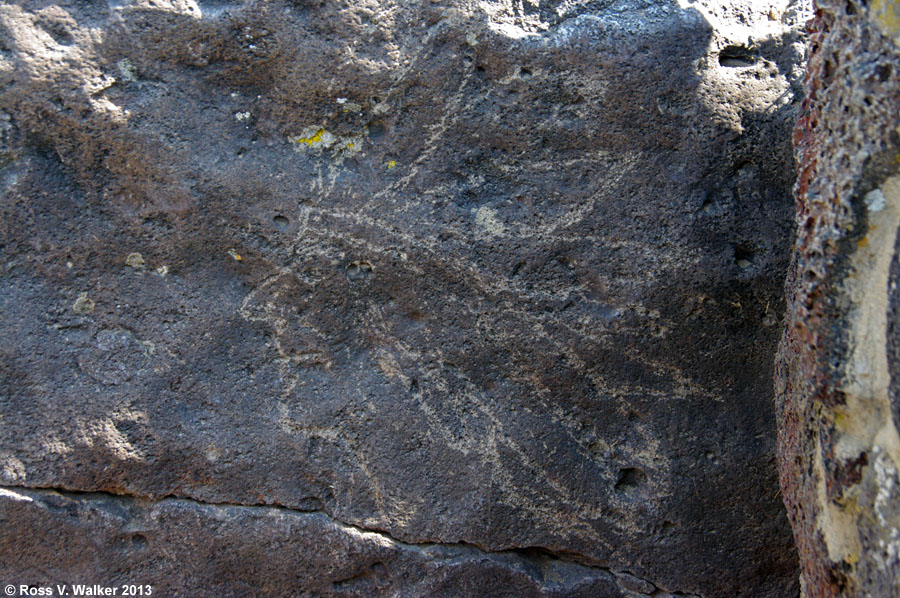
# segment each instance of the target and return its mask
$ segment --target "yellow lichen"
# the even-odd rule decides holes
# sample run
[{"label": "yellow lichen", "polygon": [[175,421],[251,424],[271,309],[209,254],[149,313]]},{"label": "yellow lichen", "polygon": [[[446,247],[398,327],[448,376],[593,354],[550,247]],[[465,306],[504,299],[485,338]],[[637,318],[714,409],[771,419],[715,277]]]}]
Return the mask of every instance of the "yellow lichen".
[{"label": "yellow lichen", "polygon": [[322,142],[322,136],[326,133],[325,129],[319,129],[315,134],[309,137],[305,137],[297,136],[290,140],[299,145],[304,143],[311,147],[315,144]]},{"label": "yellow lichen", "polygon": [[242,261],[242,257],[235,249],[231,248],[228,250],[228,254],[236,261]]},{"label": "yellow lichen", "polygon": [[344,158],[352,156],[360,152],[363,146],[365,130],[362,135],[352,136],[336,136],[323,127],[317,125],[305,127],[298,136],[288,137],[289,141],[295,145],[295,150],[302,153],[306,152],[310,149],[321,150],[330,149],[332,156],[340,165]]},{"label": "yellow lichen", "polygon": [[390,160],[387,164],[387,169],[389,170],[395,167],[396,167],[397,164],[395,160]]},{"label": "yellow lichen", "polygon": [[900,35],[900,0],[873,0],[871,6],[870,13],[884,34],[897,40]]}]

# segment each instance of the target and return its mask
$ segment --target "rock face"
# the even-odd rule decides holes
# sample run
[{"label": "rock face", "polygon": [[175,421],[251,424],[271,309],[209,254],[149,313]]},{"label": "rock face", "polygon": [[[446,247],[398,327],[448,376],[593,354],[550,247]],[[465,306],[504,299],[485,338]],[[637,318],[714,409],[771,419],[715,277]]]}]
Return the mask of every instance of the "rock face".
[{"label": "rock face", "polygon": [[[48,587],[52,579],[68,584],[92,584],[101,579],[107,585],[151,585],[153,595],[181,595],[226,596],[270,595],[275,596],[423,596],[594,597],[599,596],[622,597],[654,591],[650,584],[631,575],[582,566],[534,550],[497,552],[489,556],[472,546],[435,544],[412,545],[400,543],[383,535],[340,524],[321,513],[305,513],[281,508],[211,505],[171,498],[153,502],[98,495],[76,495],[18,489],[0,491],[6,523],[0,545],[4,555],[17,555],[4,569],[4,581],[27,579],[39,587]],[[19,555],[39,555],[41,573],[35,575],[35,562]]]},{"label": "rock face", "polygon": [[900,596],[900,441],[897,430],[900,413],[900,271],[896,233],[900,217],[900,37],[900,2],[850,2],[819,1],[811,41],[806,109],[796,131],[800,174],[797,186],[799,232],[794,265],[789,276],[788,322],[778,361],[778,405],[781,483],[795,533],[808,596]]},{"label": "rock face", "polygon": [[286,595],[797,596],[797,562],[777,489],[772,379],[792,223],[790,136],[801,57],[796,7],[633,0],[546,2],[375,2],[134,0],[119,2],[7,2],[0,6],[0,289],[0,484],[0,580],[19,584],[145,582],[175,595]]}]

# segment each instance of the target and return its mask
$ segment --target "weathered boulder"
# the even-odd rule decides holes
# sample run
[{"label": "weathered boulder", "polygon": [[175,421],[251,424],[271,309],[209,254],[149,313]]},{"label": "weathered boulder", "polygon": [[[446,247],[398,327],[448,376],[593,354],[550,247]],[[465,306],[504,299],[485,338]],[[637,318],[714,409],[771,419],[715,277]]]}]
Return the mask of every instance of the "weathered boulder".
[{"label": "weathered boulder", "polygon": [[840,2],[819,0],[812,28],[806,106],[796,132],[800,176],[797,183],[798,231],[794,263],[789,276],[788,318],[778,360],[779,465],[784,496],[794,529],[808,596],[900,596],[900,440],[896,429],[900,408],[900,303],[897,234],[900,212],[900,3],[890,0]]},{"label": "weathered boulder", "polygon": [[[0,319],[0,510],[7,530],[0,553],[0,579],[24,583],[126,580],[194,595],[344,595],[458,593],[493,595],[499,579],[510,579],[509,595],[605,595],[795,596],[797,562],[777,489],[772,378],[792,224],[790,136],[802,56],[796,9],[736,1],[726,5],[648,0],[545,2],[374,2],[133,0],[120,2],[8,2],[0,6],[0,109],[2,116]],[[74,539],[60,565],[51,567],[59,533]],[[227,567],[230,580],[211,589],[205,567]],[[341,582],[357,575],[372,586],[361,590]]]}]

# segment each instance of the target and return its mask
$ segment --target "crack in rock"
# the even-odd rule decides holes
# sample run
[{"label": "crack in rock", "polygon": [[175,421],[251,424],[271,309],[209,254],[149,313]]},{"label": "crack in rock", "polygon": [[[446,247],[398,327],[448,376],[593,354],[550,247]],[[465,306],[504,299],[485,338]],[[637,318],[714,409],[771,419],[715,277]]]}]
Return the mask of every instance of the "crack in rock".
[{"label": "crack in rock", "polygon": [[[274,540],[286,527],[303,529],[300,539],[314,531],[324,540],[319,549],[324,553],[342,544],[352,576],[336,575],[330,586],[336,595],[351,594],[364,587],[370,590],[389,587],[394,579],[406,577],[403,565],[410,561],[426,568],[485,568],[501,570],[530,582],[540,596],[566,596],[588,587],[603,586],[614,592],[606,595],[627,597],[650,596],[657,598],[696,595],[661,590],[654,584],[631,573],[576,561],[571,555],[560,554],[541,547],[521,547],[500,551],[488,551],[468,543],[404,542],[386,533],[341,521],[322,511],[302,511],[278,505],[215,503],[174,496],[157,498],[55,488],[33,488],[0,486],[0,520],[10,528],[5,541],[16,539],[16,522],[41,517],[48,519],[42,529],[52,530],[60,526],[59,519],[65,519],[66,536],[71,537],[74,529],[98,538],[101,555],[107,546],[121,552],[142,554],[157,546],[171,558],[175,549],[176,562],[179,543],[168,547],[156,535],[167,535],[171,523],[191,530],[194,540],[183,545],[198,544],[196,537],[215,536],[231,523],[254,530],[257,541],[268,532]],[[8,564],[0,566],[0,578],[11,579],[43,568]],[[220,541],[218,549],[250,555],[259,543],[247,538],[247,548]],[[379,558],[362,567],[353,560],[372,551],[381,553]],[[61,580],[66,578],[48,574],[42,581]]]}]

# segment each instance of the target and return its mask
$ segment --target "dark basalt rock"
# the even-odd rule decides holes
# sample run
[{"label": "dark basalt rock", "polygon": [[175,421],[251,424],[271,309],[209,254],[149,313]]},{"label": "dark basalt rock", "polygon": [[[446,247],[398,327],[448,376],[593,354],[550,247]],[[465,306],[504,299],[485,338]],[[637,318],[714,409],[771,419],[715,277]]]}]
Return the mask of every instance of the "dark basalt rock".
[{"label": "dark basalt rock", "polygon": [[[2,131],[0,467],[6,525],[32,544],[3,540],[0,579],[71,582],[70,576],[130,579],[197,596],[207,568],[227,565],[231,575],[215,595],[279,595],[304,588],[319,567],[328,583],[358,574],[384,595],[434,595],[451,562],[462,561],[448,587],[493,595],[494,576],[524,585],[518,595],[577,595],[575,581],[547,589],[556,566],[584,579],[587,595],[796,596],[796,559],[776,484],[772,370],[792,224],[790,131],[796,109],[798,17],[734,3],[723,9],[658,2],[212,2],[135,0],[131,2],[15,2],[0,6],[0,104]],[[34,541],[55,531],[95,543],[47,570],[54,544]],[[134,516],[155,557],[145,561],[133,544],[116,544]],[[190,547],[217,545],[223,557],[188,558]],[[316,596],[360,593],[322,582]],[[33,493],[27,487],[129,496]],[[389,573],[365,573],[377,559]],[[172,513],[157,528],[153,513]],[[271,568],[270,583],[252,572]],[[252,522],[253,540],[237,532]]]},{"label": "dark basalt rock", "polygon": [[0,547],[4,554],[21,555],[4,568],[4,580],[36,579],[33,568],[39,558],[43,560],[38,588],[50,587],[49,579],[64,579],[70,593],[77,591],[73,586],[101,580],[123,593],[135,584],[144,595],[179,595],[191,587],[191,596],[392,596],[621,597],[636,595],[624,588],[653,586],[626,573],[615,575],[606,570],[587,567],[534,550],[496,552],[488,555],[471,546],[434,544],[408,545],[375,533],[334,522],[322,513],[301,513],[281,508],[199,504],[188,500],[167,498],[156,502],[93,494],[89,495],[17,489],[1,491],[0,515],[7,521]]}]

